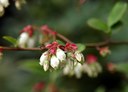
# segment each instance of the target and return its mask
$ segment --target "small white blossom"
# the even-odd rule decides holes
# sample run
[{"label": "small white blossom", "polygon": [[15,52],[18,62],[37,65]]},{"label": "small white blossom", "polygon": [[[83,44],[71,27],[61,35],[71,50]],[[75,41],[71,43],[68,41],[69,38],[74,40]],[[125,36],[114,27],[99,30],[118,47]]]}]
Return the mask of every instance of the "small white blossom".
[{"label": "small white blossom", "polygon": [[59,66],[60,61],[59,60],[54,54],[51,58],[50,65],[55,69],[57,69]]},{"label": "small white blossom", "polygon": [[78,51],[76,51],[75,54],[76,59],[80,62],[83,61],[84,58],[83,54]]},{"label": "small white blossom", "polygon": [[81,78],[83,70],[83,68],[81,64],[80,63],[76,63],[78,64],[74,67],[74,74],[75,74],[77,78]]},{"label": "small white blossom", "polygon": [[35,39],[36,38],[32,37],[28,39],[27,46],[29,48],[31,48],[35,46]]},{"label": "small white blossom", "polygon": [[9,6],[9,1],[7,0],[0,0],[0,4],[4,7],[5,7],[5,8]]},{"label": "small white blossom", "polygon": [[16,8],[20,10],[22,5],[22,4],[26,4],[26,0],[16,0],[15,3]]},{"label": "small white blossom", "polygon": [[48,56],[48,52],[47,51],[45,52],[41,55],[39,64],[42,66],[44,65],[44,61],[47,61]]},{"label": "small white blossom", "polygon": [[27,43],[29,39],[29,34],[25,32],[21,33],[21,34],[18,41],[18,46],[24,48],[25,48]]},{"label": "small white blossom", "polygon": [[46,72],[49,68],[49,61],[47,60],[46,59],[43,63],[44,72],[45,70]]},{"label": "small white blossom", "polygon": [[56,55],[59,60],[62,61],[66,59],[66,55],[64,51],[58,48],[56,52]]},{"label": "small white blossom", "polygon": [[70,75],[70,76],[74,75],[73,65],[73,61],[68,61],[68,62],[64,68],[63,70],[63,74],[66,75]]}]

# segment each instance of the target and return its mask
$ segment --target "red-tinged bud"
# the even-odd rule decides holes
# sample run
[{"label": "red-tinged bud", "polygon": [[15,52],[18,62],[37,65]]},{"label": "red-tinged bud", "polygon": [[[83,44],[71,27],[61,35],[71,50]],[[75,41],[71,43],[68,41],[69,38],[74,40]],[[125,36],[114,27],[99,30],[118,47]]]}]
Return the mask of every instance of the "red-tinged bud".
[{"label": "red-tinged bud", "polygon": [[102,47],[98,49],[101,56],[103,56],[103,57],[111,53],[111,50],[110,52],[109,47]]},{"label": "red-tinged bud", "polygon": [[97,57],[96,56],[92,54],[88,54],[86,57],[86,61],[89,65],[90,64],[97,62]]},{"label": "red-tinged bud", "polygon": [[116,68],[115,64],[111,63],[108,63],[107,66],[108,71],[112,72],[113,74],[115,72]]},{"label": "red-tinged bud", "polygon": [[53,44],[48,44],[47,43],[46,48],[50,50],[48,51],[52,54],[55,54],[58,46],[59,46],[58,42],[54,41],[56,42],[51,43]]},{"label": "red-tinged bud", "polygon": [[32,25],[29,25],[25,27],[24,28],[21,32],[21,33],[26,32],[28,33],[30,37],[34,34],[33,33],[34,29],[33,29]]},{"label": "red-tinged bud", "polygon": [[45,34],[49,34],[49,29],[48,25],[44,25],[41,27],[41,31]]},{"label": "red-tinged bud", "polygon": [[57,49],[58,48],[52,48],[49,50],[51,54],[55,54]]},{"label": "red-tinged bud", "polygon": [[43,33],[48,35],[49,34],[54,35],[58,34],[47,26],[49,25],[43,25],[41,28],[41,30]]},{"label": "red-tinged bud", "polygon": [[40,83],[36,83],[33,88],[34,90],[34,92],[42,92],[43,91],[45,87],[45,83],[43,82],[38,82]]},{"label": "red-tinged bud", "polygon": [[65,50],[70,51],[74,51],[78,49],[76,48],[78,48],[76,44],[70,43],[66,43],[65,48]]}]

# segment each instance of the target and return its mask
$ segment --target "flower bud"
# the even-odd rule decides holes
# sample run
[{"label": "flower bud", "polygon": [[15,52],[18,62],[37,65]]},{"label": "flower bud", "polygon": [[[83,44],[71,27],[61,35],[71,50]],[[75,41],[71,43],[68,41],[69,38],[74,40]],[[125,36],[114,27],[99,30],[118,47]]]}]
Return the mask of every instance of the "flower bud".
[{"label": "flower bud", "polygon": [[48,52],[47,51],[45,52],[41,55],[39,64],[42,66],[44,65],[44,61],[47,61],[48,56]]},{"label": "flower bud", "polygon": [[75,52],[75,57],[79,62],[84,61],[84,57],[83,54],[78,51]]},{"label": "flower bud", "polygon": [[101,47],[103,48],[99,48],[99,52],[101,56],[105,57],[107,55],[111,53],[111,52],[108,47]]},{"label": "flower bud", "polygon": [[21,34],[18,41],[18,46],[24,48],[25,48],[27,43],[29,39],[29,34],[25,32],[21,33]]},{"label": "flower bud", "polygon": [[74,72],[77,78],[81,78],[83,69],[81,64],[80,63],[76,63],[78,64],[74,67]]},{"label": "flower bud", "polygon": [[44,72],[45,70],[46,72],[49,68],[49,61],[47,60],[46,59],[43,63]]},{"label": "flower bud", "polygon": [[0,0],[0,4],[4,7],[5,7],[5,8],[9,6],[9,1],[7,0]]},{"label": "flower bud", "polygon": [[28,39],[27,46],[29,48],[33,48],[35,45],[35,39],[36,38],[32,37]]},{"label": "flower bud", "polygon": [[54,54],[51,58],[50,65],[55,69],[57,69],[59,65],[59,60]]},{"label": "flower bud", "polygon": [[96,56],[92,54],[88,54],[86,57],[86,62],[89,64],[93,64],[91,63],[97,62],[97,57]]},{"label": "flower bud", "polygon": [[26,0],[16,0],[15,3],[16,8],[20,10],[22,5],[22,4],[26,4]]},{"label": "flower bud", "polygon": [[58,48],[56,52],[56,55],[59,60],[62,61],[66,59],[66,55],[63,50],[62,50]]}]

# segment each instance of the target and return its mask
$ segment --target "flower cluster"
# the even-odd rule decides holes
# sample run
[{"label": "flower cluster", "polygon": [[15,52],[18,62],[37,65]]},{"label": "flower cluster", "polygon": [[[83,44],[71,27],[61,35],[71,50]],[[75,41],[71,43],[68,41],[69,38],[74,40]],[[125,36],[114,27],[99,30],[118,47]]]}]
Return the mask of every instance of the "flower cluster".
[{"label": "flower cluster", "polygon": [[83,65],[83,72],[88,73],[86,74],[90,77],[97,77],[99,73],[103,72],[102,71],[102,67],[101,66],[97,61],[98,61],[96,56],[92,54],[90,54],[86,56],[86,61]]},{"label": "flower cluster", "polygon": [[67,64],[63,71],[64,75],[68,75],[71,76],[75,75],[77,78],[81,78],[82,74],[82,73],[86,73],[89,77],[94,77],[98,76],[98,74],[102,71],[102,67],[101,66],[97,61],[97,57],[91,54],[90,54],[86,56],[86,59],[84,63],[83,64],[79,63],[75,63],[75,67],[74,68],[70,67],[73,66],[73,62],[71,61],[72,62],[68,62],[68,66]]},{"label": "flower cluster", "polygon": [[[61,45],[57,42],[54,42],[51,44],[46,45],[46,49],[47,47],[48,51],[46,51],[41,55],[40,60],[40,65],[43,66],[45,72],[46,71],[49,69],[55,69],[55,70],[62,67],[66,68],[68,65],[71,69],[72,68],[75,66],[76,66],[77,63],[82,63],[80,62],[84,61],[84,59],[83,54],[78,51],[77,50],[77,46],[75,44],[67,43],[65,46]],[[73,66],[71,65],[69,66],[70,63],[73,63]]]},{"label": "flower cluster", "polygon": [[35,43],[35,39],[33,35],[34,30],[32,26],[31,25],[27,25],[29,26],[24,27],[22,31],[21,32],[20,36],[18,40],[18,47],[24,48],[27,47],[29,48],[34,47]]}]

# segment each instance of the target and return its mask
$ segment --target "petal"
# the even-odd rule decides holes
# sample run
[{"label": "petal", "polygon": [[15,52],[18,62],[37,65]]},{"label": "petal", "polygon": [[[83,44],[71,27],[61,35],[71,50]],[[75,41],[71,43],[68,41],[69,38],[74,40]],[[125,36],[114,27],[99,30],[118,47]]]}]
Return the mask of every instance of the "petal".
[{"label": "petal", "polygon": [[76,51],[75,54],[76,59],[80,62],[82,60],[82,56],[80,52]]},{"label": "petal", "polygon": [[44,66],[44,61],[47,61],[48,55],[48,51],[45,52],[41,55],[39,64],[42,66],[43,64]]},{"label": "petal", "polygon": [[79,63],[78,62],[74,69],[75,74],[77,78],[81,78],[83,69],[82,70],[82,65]]},{"label": "petal", "polygon": [[51,58],[50,65],[55,69],[57,69],[59,65],[59,60],[54,54]]},{"label": "petal", "polygon": [[31,39],[30,37],[27,43],[27,47],[29,48],[33,48],[35,44],[35,40],[32,36]]},{"label": "petal", "polygon": [[63,50],[62,50],[58,48],[56,54],[57,58],[61,61],[65,60],[66,59],[66,55]]},{"label": "petal", "polygon": [[70,67],[67,65],[66,65],[63,70],[63,74],[66,75],[68,75],[70,72]]},{"label": "petal", "polygon": [[44,72],[45,70],[46,72],[49,68],[49,61],[47,60],[46,59],[43,63]]},{"label": "petal", "polygon": [[9,1],[7,0],[0,0],[0,2],[4,7],[8,7],[9,5]]},{"label": "petal", "polygon": [[18,46],[24,48],[26,45],[29,39],[29,34],[25,32],[23,32],[20,36],[18,42]]}]

